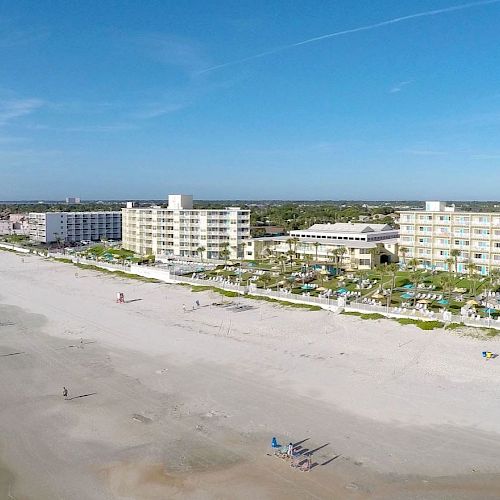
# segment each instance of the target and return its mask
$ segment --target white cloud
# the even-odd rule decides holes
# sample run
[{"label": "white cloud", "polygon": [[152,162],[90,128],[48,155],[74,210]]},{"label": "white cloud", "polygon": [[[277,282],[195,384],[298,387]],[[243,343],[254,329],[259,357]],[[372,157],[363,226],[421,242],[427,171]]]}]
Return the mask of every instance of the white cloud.
[{"label": "white cloud", "polygon": [[138,35],[132,37],[131,40],[134,45],[141,50],[150,58],[167,65],[177,66],[193,76],[197,74],[211,62],[200,44],[190,39],[159,33],[147,33]]},{"label": "white cloud", "polygon": [[31,98],[27,99],[14,99],[0,100],[0,126],[3,126],[7,124],[11,121],[24,116],[32,114],[44,105],[44,101],[39,99]]},{"label": "white cloud", "polygon": [[402,81],[394,85],[389,91],[389,93],[396,93],[400,92],[403,88],[404,87],[412,83],[412,80],[408,80],[406,81]]}]

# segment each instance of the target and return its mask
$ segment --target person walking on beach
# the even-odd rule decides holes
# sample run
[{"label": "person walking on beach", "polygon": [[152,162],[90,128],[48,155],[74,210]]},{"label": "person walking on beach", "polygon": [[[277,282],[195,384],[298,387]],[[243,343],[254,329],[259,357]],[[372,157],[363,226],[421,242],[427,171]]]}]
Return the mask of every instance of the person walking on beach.
[{"label": "person walking on beach", "polygon": [[200,307],[200,303],[199,300],[196,300],[196,306],[199,307]]},{"label": "person walking on beach", "polygon": [[293,455],[293,444],[290,442],[288,446],[287,456],[288,455],[290,457],[294,456]]},{"label": "person walking on beach", "polygon": [[186,305],[184,304],[182,306],[184,314],[186,311]]},{"label": "person walking on beach", "polygon": [[62,392],[64,399],[67,399],[68,397],[68,389],[65,387],[63,387],[63,391]]}]

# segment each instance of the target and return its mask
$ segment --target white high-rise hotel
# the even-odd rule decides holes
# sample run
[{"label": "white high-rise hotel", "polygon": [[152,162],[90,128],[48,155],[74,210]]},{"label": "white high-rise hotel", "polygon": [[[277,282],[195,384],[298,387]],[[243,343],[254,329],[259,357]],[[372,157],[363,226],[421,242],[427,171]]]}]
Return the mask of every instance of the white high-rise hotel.
[{"label": "white high-rise hotel", "polygon": [[[126,208],[122,209],[122,246],[139,254],[161,256],[200,257],[211,259],[217,259],[222,258],[224,249],[229,250],[229,258],[243,257],[243,245],[250,236],[250,211],[241,209],[237,207],[228,207],[224,209],[194,209],[192,195],[168,195],[168,208],[157,206],[142,208],[134,208],[132,203],[128,203]],[[204,249],[201,253],[200,248]]]},{"label": "white high-rise hotel", "polygon": [[500,212],[489,213],[456,211],[454,206],[449,207],[442,202],[426,202],[426,210],[408,211],[400,211],[400,254],[402,249],[409,249],[405,256],[406,260],[416,258],[424,267],[433,269],[448,270],[450,266],[446,262],[451,256],[451,251],[456,248],[461,253],[457,259],[457,270],[461,273],[467,273],[467,263],[473,263],[483,275],[488,274],[491,269],[500,267]]},{"label": "white high-rise hotel", "polygon": [[56,212],[34,213],[29,213],[29,234],[31,240],[46,243],[51,243],[56,241],[69,242],[78,242],[84,240],[89,240],[97,241],[104,238],[111,240],[121,240],[121,212],[117,211],[104,211],[102,212]]}]

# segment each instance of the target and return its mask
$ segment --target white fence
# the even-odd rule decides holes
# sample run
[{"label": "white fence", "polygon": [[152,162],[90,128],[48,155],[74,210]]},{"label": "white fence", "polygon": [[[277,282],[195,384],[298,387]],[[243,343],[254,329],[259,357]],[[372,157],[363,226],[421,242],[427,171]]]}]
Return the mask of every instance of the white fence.
[{"label": "white fence", "polygon": [[0,243],[0,248],[3,248],[11,250],[22,253],[30,253],[30,250],[13,244],[7,243]]},{"label": "white fence", "polygon": [[171,274],[168,268],[156,266],[147,266],[134,264],[128,265],[114,264],[73,257],[73,262],[87,265],[91,265],[113,271],[122,271],[127,273],[155,279],[171,284],[184,283],[199,286],[208,286],[238,293],[242,295],[250,295],[266,297],[293,303],[319,306],[323,309],[337,312],[344,310],[348,312],[377,313],[390,318],[407,318],[428,321],[436,320],[445,323],[462,323],[467,326],[500,329],[500,320],[489,318],[469,317],[409,309],[396,308],[379,305],[364,304],[360,302],[354,301],[343,306],[338,304],[337,299],[324,298],[290,293],[284,290],[259,289],[254,286],[243,286],[222,280],[208,280]]},{"label": "white fence", "polygon": [[366,313],[378,313],[388,317],[399,318],[405,318],[416,319],[426,321],[439,321],[445,323],[462,323],[467,326],[500,329],[500,319],[473,317],[454,315],[443,313],[432,313],[410,309],[406,310],[398,308],[359,303],[360,302],[353,302],[345,307],[346,311]]}]

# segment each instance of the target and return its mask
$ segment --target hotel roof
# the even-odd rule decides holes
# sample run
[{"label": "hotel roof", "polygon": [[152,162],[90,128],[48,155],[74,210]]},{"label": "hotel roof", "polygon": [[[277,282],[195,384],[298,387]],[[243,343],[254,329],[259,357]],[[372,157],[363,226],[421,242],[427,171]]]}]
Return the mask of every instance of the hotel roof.
[{"label": "hotel roof", "polygon": [[[375,248],[379,244],[384,245],[397,244],[399,239],[393,238],[381,241],[365,241],[343,240],[327,240],[323,239],[319,240],[315,238],[301,238],[299,243],[306,243],[313,244],[317,242],[322,246],[332,246],[339,247],[341,246],[349,248]],[[285,243],[289,238],[289,236],[276,236],[274,237],[268,237],[252,238],[248,241],[260,242],[258,241],[273,241],[277,243]]]},{"label": "hotel roof", "polygon": [[384,231],[393,230],[393,228],[387,224],[355,223],[336,223],[330,224],[315,224],[307,229],[293,231],[295,234],[297,231],[306,232],[317,232],[340,233],[366,233]]}]

